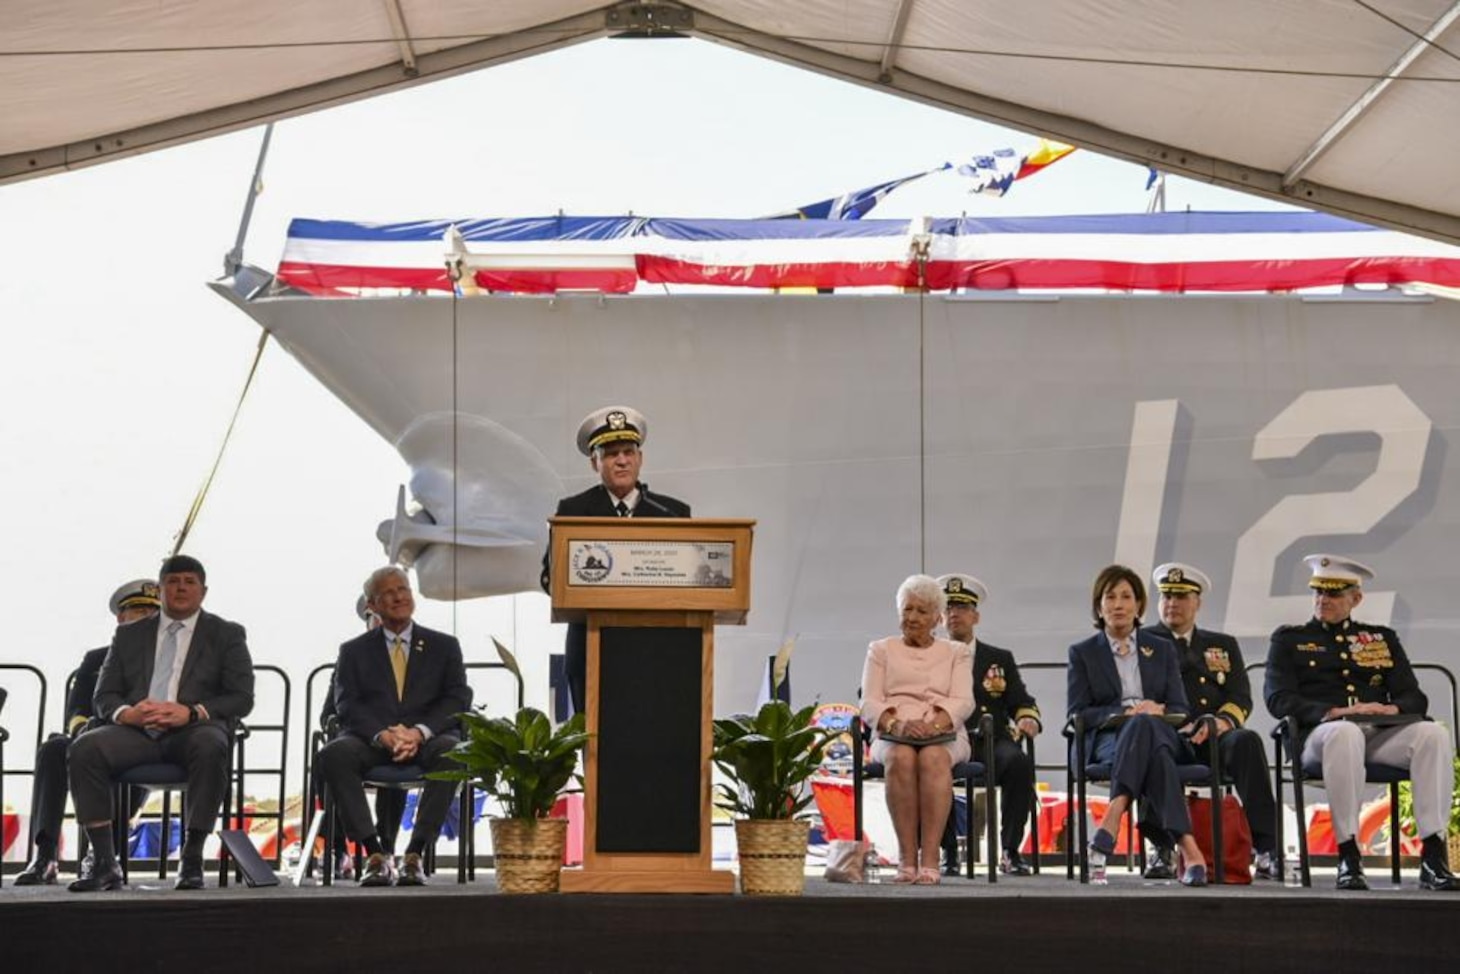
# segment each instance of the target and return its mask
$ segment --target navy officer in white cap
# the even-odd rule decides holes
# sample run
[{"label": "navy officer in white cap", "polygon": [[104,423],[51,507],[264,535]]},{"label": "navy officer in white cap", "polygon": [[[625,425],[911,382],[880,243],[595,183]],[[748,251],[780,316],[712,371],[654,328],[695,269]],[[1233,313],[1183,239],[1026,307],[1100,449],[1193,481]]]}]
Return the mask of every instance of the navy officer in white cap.
[{"label": "navy officer in white cap", "polygon": [[[1159,594],[1159,622],[1146,630],[1172,642],[1177,648],[1181,671],[1192,716],[1213,715],[1218,734],[1222,769],[1237,787],[1252,834],[1256,876],[1276,880],[1281,869],[1276,844],[1276,810],[1262,736],[1244,726],[1253,708],[1250,683],[1237,639],[1225,633],[1199,628],[1196,623],[1204,595],[1213,588],[1207,575],[1191,565],[1171,561],[1156,568],[1152,577]],[[1170,850],[1158,846],[1145,872],[1146,878],[1171,878],[1175,873]],[[1192,729],[1192,745],[1202,746],[1208,732],[1206,724],[1196,724]]]},{"label": "navy officer in white cap", "polygon": [[[581,493],[559,500],[556,516],[662,518],[686,518],[691,516],[690,506],[675,498],[653,492],[639,478],[643,457],[642,447],[647,437],[647,421],[641,413],[629,406],[615,405],[595,409],[581,423],[576,440],[578,450],[587,457],[601,481]],[[586,627],[579,623],[569,624],[565,644],[565,671],[575,712],[584,712],[586,685]],[[541,582],[544,592],[549,588],[548,557],[545,552]]]},{"label": "navy officer in white cap", "polygon": [[[1336,884],[1340,890],[1367,890],[1357,839],[1358,817],[1365,786],[1365,762],[1409,769],[1416,824],[1423,846],[1419,883],[1422,889],[1460,890],[1460,881],[1448,867],[1446,842],[1452,798],[1454,748],[1450,730],[1423,718],[1429,705],[1396,633],[1388,627],[1357,622],[1351,615],[1363,598],[1362,582],[1375,576],[1372,570],[1354,560],[1318,553],[1304,558],[1312,573],[1309,584],[1314,593],[1314,616],[1306,624],[1280,627],[1271,635],[1265,691],[1268,709],[1278,718],[1295,717],[1303,738],[1301,760],[1306,768],[1320,768],[1327,789],[1340,858]],[[1385,724],[1384,717],[1406,718],[1414,722]]]},{"label": "navy officer in white cap", "polygon": [[[947,574],[936,579],[947,597],[946,626],[951,639],[968,644],[973,651],[972,677],[975,709],[965,723],[974,746],[975,760],[982,752],[978,729],[985,712],[992,716],[995,739],[993,743],[993,772],[1001,795],[1000,808],[1001,853],[999,867],[1006,875],[1031,876],[1032,869],[1019,853],[1034,798],[1033,769],[1027,754],[1018,743],[1022,736],[1036,737],[1042,728],[1039,707],[1023,682],[1013,653],[975,638],[975,630],[980,621],[980,609],[988,597],[988,588],[977,578],[964,574]],[[958,875],[956,836],[951,813],[943,838],[944,874]]]},{"label": "navy officer in white cap", "polygon": [[[94,715],[93,696],[108,645],[87,652],[71,680],[65,708],[65,734],[54,734],[37,750],[30,825],[35,856],[15,880],[16,886],[51,885],[57,883],[58,847],[67,794],[68,776],[67,754],[70,741],[90,726]],[[110,597],[107,609],[119,626],[152,616],[161,608],[160,587],[154,579],[139,579],[122,584]],[[131,789],[133,802],[130,812],[133,816],[147,796],[144,789]]]}]

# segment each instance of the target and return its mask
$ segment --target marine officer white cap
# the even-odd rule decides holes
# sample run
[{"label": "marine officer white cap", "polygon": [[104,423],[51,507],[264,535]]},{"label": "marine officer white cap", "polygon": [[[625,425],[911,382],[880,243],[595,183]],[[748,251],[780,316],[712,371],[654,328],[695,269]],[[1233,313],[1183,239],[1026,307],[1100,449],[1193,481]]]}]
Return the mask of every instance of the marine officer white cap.
[{"label": "marine officer white cap", "polygon": [[1374,571],[1361,563],[1345,557],[1327,554],[1313,554],[1304,558],[1312,573],[1308,583],[1310,588],[1326,591],[1341,591],[1351,587],[1361,587],[1364,580],[1375,578]]}]

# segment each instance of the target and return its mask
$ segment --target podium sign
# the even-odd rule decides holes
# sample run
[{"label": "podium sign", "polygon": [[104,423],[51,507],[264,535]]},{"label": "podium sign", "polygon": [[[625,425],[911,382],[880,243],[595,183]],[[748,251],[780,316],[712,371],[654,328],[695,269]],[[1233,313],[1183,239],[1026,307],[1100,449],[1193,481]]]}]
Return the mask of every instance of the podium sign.
[{"label": "podium sign", "polygon": [[580,540],[568,546],[569,570],[567,582],[569,586],[630,586],[710,588],[733,587],[733,568],[734,546],[732,542],[703,542],[691,543],[646,541]]},{"label": "podium sign", "polygon": [[586,725],[591,737],[585,749],[584,856],[582,870],[564,870],[560,888],[565,892],[732,892],[733,874],[712,869],[710,831],[714,624],[743,624],[749,608],[752,520],[557,517],[551,519],[550,582],[554,621],[583,623],[587,631]]}]

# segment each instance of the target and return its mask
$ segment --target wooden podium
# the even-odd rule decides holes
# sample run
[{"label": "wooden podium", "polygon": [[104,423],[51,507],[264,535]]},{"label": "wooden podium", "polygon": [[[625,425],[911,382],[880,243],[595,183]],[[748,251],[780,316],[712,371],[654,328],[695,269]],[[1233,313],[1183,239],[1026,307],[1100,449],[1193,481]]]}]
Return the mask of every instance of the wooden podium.
[{"label": "wooden podium", "polygon": [[550,588],[553,621],[587,625],[586,714],[584,860],[582,869],[562,872],[562,892],[732,893],[734,874],[711,868],[711,774],[714,624],[743,624],[749,608],[753,520],[556,517],[551,519]]}]

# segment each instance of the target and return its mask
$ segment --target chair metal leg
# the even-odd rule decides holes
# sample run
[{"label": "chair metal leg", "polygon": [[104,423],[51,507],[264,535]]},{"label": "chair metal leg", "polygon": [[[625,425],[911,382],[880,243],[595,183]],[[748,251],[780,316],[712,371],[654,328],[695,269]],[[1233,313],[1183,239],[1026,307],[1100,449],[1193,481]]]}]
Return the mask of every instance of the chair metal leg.
[{"label": "chair metal leg", "polygon": [[476,840],[476,825],[474,788],[470,781],[463,786],[468,790],[468,829],[467,833],[468,851],[468,879],[474,883],[476,876],[475,872],[476,866],[475,850]]},{"label": "chair metal leg", "polygon": [[1136,849],[1138,844],[1144,854],[1144,835],[1137,836],[1135,821],[1138,803],[1132,802],[1127,808],[1127,812],[1124,817],[1127,846],[1127,871],[1134,873],[1136,868]]},{"label": "chair metal leg", "polygon": [[1276,853],[1279,857],[1278,868],[1279,880],[1286,884],[1285,810],[1284,799],[1282,742],[1274,737],[1274,757],[1273,761],[1274,777],[1275,812],[1274,832],[1276,845]]},{"label": "chair metal leg", "polygon": [[[226,770],[224,799],[222,811],[226,830],[231,804],[233,811],[233,827],[242,831],[245,826],[244,806],[246,765],[245,758],[245,739],[241,736],[236,739],[236,755],[230,750],[230,765]],[[242,881],[241,869],[233,861],[226,846],[221,846],[219,862],[219,888],[226,888],[229,883],[229,865],[233,865],[234,879]]]},{"label": "chair metal leg", "polygon": [[[1304,800],[1304,788],[1303,775],[1299,756],[1295,755],[1292,760],[1292,778],[1295,800],[1295,808],[1299,850],[1299,865],[1301,876],[1301,885],[1305,888],[1311,888],[1311,866],[1307,835],[1306,814]],[[1295,745],[1294,752],[1298,751]]]},{"label": "chair metal leg", "polygon": [[1400,852],[1401,840],[1400,823],[1398,819],[1398,782],[1390,782],[1389,787],[1390,812],[1389,817],[1390,832],[1391,876],[1393,885],[1397,887],[1401,884],[1400,865]]},{"label": "chair metal leg", "polygon": [[1208,870],[1208,881],[1214,885],[1222,885],[1224,881],[1223,815],[1223,805],[1225,797],[1219,779],[1212,788],[1213,797],[1211,820],[1212,844],[1215,861]]},{"label": "chair metal leg", "polygon": [[467,880],[467,852],[469,820],[470,819],[468,801],[469,785],[463,785],[460,789],[458,795],[458,824],[457,833],[458,847],[457,880],[459,884],[464,884]]},{"label": "chair metal leg", "polygon": [[1083,742],[1083,734],[1077,729],[1077,756],[1078,766],[1076,780],[1078,795],[1078,815],[1080,880],[1081,884],[1089,884],[1088,844],[1089,840],[1087,816],[1087,802],[1085,769],[1085,756]]},{"label": "chair metal leg", "polygon": [[171,803],[172,793],[170,789],[163,789],[162,815],[159,827],[160,836],[158,854],[159,859],[158,872],[158,880],[165,880],[167,875],[167,866],[170,853],[171,839]]},{"label": "chair metal leg", "polygon": [[988,854],[988,880],[991,885],[997,882],[1000,831],[999,810],[996,800],[996,785],[994,760],[993,731],[990,720],[986,714],[985,719],[988,726],[984,736],[985,746],[985,790],[987,810],[986,817],[986,846]]},{"label": "chair metal leg", "polygon": [[129,882],[130,847],[129,823],[126,817],[126,811],[130,806],[130,787],[118,784],[114,791],[114,806],[112,824],[115,853],[123,874],[124,882]]},{"label": "chair metal leg", "polygon": [[320,857],[321,886],[332,886],[334,877],[336,833],[337,824],[329,788],[326,784],[321,790],[323,794],[323,802],[319,814],[324,816],[323,832],[325,836],[324,847]]},{"label": "chair metal leg", "polygon": [[1025,737],[1026,746],[1031,772],[1029,784],[1033,797],[1030,807],[1029,827],[1031,832],[1032,868],[1034,874],[1039,875],[1041,871],[1041,855],[1042,851],[1039,822],[1042,810],[1042,802],[1037,784],[1038,765],[1035,759],[1034,739]]},{"label": "chair metal leg", "polygon": [[1221,886],[1224,882],[1223,808],[1225,796],[1222,784],[1223,776],[1218,738],[1214,725],[1209,728],[1208,744],[1209,748],[1208,767],[1211,776],[1212,812],[1212,844],[1215,862],[1209,870],[1209,882]]}]

